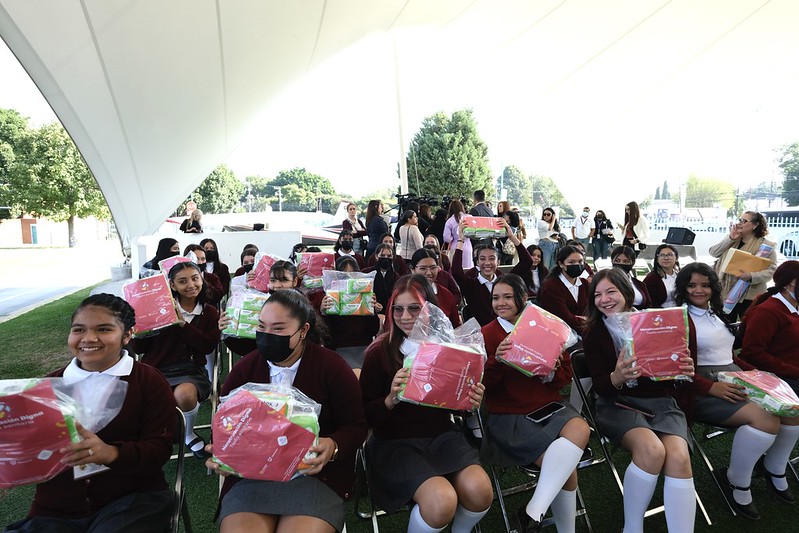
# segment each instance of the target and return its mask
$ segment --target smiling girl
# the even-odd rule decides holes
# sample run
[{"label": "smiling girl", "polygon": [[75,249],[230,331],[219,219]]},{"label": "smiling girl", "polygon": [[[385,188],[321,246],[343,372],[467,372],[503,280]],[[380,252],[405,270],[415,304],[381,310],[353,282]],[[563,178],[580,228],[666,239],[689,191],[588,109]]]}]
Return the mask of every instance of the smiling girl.
[{"label": "smiling girl", "polygon": [[207,303],[206,289],[200,268],[192,262],[174,264],[169,273],[170,286],[177,303],[176,308],[179,320],[177,325],[157,331],[153,336],[133,339],[131,345],[136,352],[143,355],[141,361],[158,369],[173,388],[175,400],[186,417],[186,444],[197,458],[207,458],[202,438],[196,435],[194,427],[200,403],[210,396],[211,385],[205,369],[206,361],[205,355],[215,349],[221,339],[218,327],[219,314],[216,308]]},{"label": "smiling girl", "polygon": [[74,480],[72,468],[68,469],[49,481],[37,485],[33,503],[26,519],[8,527],[7,531],[162,531],[169,528],[173,503],[162,469],[170,455],[172,447],[172,430],[175,419],[174,401],[169,386],[161,375],[150,367],[135,362],[124,348],[132,336],[135,322],[134,311],[126,301],[109,294],[97,294],[85,299],[74,313],[68,339],[69,349],[74,358],[68,366],[51,373],[50,377],[63,377],[66,383],[77,383],[98,373],[113,377],[128,384],[125,399],[117,416],[95,434],[79,425],[78,430],[83,440],[59,451],[66,456],[62,461],[71,468],[89,464],[103,465],[108,468],[90,477]]},{"label": "smiling girl", "polygon": [[672,307],[676,305],[674,294],[675,283],[679,269],[679,255],[677,250],[673,245],[667,244],[658,245],[655,254],[654,269],[646,276],[643,282],[650,296],[652,307],[662,307],[660,308]]}]

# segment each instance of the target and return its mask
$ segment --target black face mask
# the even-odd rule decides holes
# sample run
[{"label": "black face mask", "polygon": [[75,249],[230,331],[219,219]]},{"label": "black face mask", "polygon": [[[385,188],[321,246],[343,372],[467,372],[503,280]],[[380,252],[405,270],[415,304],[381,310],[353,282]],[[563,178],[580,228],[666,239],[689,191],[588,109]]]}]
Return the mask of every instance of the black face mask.
[{"label": "black face mask", "polygon": [[584,264],[571,264],[566,266],[565,271],[568,276],[572,278],[577,278],[583,273],[584,269]]},{"label": "black face mask", "polygon": [[393,261],[392,258],[383,257],[379,257],[377,261],[377,263],[378,267],[382,270],[386,270],[390,269],[393,265]]},{"label": "black face mask", "polygon": [[248,273],[253,270],[254,266],[255,266],[254,263],[250,263],[252,264],[245,265],[241,268],[244,273]]},{"label": "black face mask", "polygon": [[197,266],[200,270],[201,272],[205,272],[206,270],[206,263],[201,263],[203,264],[198,264]]},{"label": "black face mask", "polygon": [[429,245],[425,245],[424,248],[431,251],[436,252],[434,253],[439,254],[439,250],[437,249],[436,245],[431,244]]},{"label": "black face mask", "polygon": [[256,345],[259,352],[266,360],[275,363],[280,363],[284,361],[290,356],[294,349],[290,347],[290,340],[293,335],[280,335],[271,333],[256,331]]},{"label": "black face mask", "polygon": [[618,264],[614,263],[612,267],[618,268],[629,274],[632,271],[633,265],[627,264]]},{"label": "black face mask", "polygon": [[342,239],[340,245],[341,243],[341,249],[346,250],[351,250],[353,246],[353,240],[346,239]]},{"label": "black face mask", "polygon": [[217,251],[213,250],[205,251],[207,263],[208,262],[215,263],[218,259],[218,255]]}]

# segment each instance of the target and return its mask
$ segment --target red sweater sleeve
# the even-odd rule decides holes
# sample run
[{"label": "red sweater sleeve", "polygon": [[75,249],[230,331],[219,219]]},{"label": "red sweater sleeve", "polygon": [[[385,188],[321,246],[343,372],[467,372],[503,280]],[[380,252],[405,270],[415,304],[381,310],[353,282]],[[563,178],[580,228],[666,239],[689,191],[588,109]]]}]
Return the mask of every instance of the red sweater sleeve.
[{"label": "red sweater sleeve", "polygon": [[221,333],[218,327],[219,317],[219,313],[217,309],[209,304],[205,304],[201,315],[191,322],[187,322],[182,328],[179,328],[181,339],[186,346],[190,348],[194,362],[202,367],[206,365],[205,355],[211,352],[216,348],[220,341]]},{"label": "red sweater sleeve", "polygon": [[795,347],[799,339],[797,323],[799,319],[791,319],[781,301],[769,297],[765,302],[749,309],[744,318],[745,327],[740,357],[759,369],[769,371],[781,377],[799,379],[799,358],[795,354]]},{"label": "red sweater sleeve", "polygon": [[666,299],[666,290],[662,279],[654,269],[644,278],[643,283],[649,294],[652,307],[662,307],[662,306]]}]

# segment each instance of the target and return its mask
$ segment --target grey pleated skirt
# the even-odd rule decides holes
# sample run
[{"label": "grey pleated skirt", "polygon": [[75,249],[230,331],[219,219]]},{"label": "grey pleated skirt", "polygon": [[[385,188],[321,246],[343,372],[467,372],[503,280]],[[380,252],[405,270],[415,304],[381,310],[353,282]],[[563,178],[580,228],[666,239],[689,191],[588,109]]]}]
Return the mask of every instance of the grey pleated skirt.
[{"label": "grey pleated skirt", "polygon": [[164,376],[169,384],[173,388],[182,383],[190,383],[194,384],[198,391],[198,401],[203,402],[210,396],[211,388],[211,384],[208,378],[205,368],[190,362],[177,364],[157,368]]},{"label": "grey pleated skirt", "polygon": [[631,405],[654,413],[655,417],[649,417],[635,411],[615,405],[615,400],[600,396],[596,401],[597,423],[601,432],[615,443],[619,444],[624,435],[632,429],[641,427],[651,429],[653,432],[681,436],[691,448],[691,441],[688,435],[688,427],[686,417],[673,398],[669,397],[641,398],[619,395],[620,399]]},{"label": "grey pleated skirt", "polygon": [[[723,399],[707,395],[696,395],[694,399],[694,417],[697,421],[713,424],[721,424],[727,420],[749,402],[743,401],[733,403]],[[741,371],[740,367],[733,363],[726,365],[713,366],[707,365],[696,367],[696,373],[712,381],[718,381],[718,373],[725,371]]]},{"label": "grey pleated skirt", "polygon": [[219,515],[219,523],[227,516],[235,513],[244,512],[278,516],[287,516],[296,515],[316,517],[329,523],[338,531],[342,530],[345,522],[346,506],[344,500],[322,481],[312,476],[301,476],[287,482],[275,482],[258,480],[242,479],[235,484],[222,500]]},{"label": "grey pleated skirt", "polygon": [[500,466],[515,466],[531,464],[540,457],[559,436],[564,426],[573,418],[580,418],[579,414],[570,403],[563,401],[565,408],[554,414],[548,419],[541,423],[533,422],[524,415],[520,414],[490,414],[485,424],[486,435],[482,442],[481,459],[487,463]]},{"label": "grey pleated skirt", "polygon": [[446,476],[474,464],[480,464],[477,450],[471,446],[460,431],[453,429],[432,438],[385,439],[373,437],[367,442],[367,458],[369,478],[369,485],[373,502],[380,508],[388,512],[393,512],[410,502],[417,489],[427,480],[436,476]]},{"label": "grey pleated skirt", "polygon": [[364,355],[365,351],[368,346],[357,346],[355,347],[342,347],[335,350],[349,365],[352,369],[358,369],[362,368],[364,360]]}]

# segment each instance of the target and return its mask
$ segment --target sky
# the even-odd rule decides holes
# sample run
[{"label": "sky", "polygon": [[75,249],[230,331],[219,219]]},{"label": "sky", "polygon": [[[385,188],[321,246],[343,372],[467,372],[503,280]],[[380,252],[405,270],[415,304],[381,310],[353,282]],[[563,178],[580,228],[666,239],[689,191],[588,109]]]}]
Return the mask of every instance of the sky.
[{"label": "sky", "polygon": [[[328,178],[341,194],[358,196],[397,185],[396,165],[424,118],[438,111],[449,113],[462,108],[473,108],[480,134],[489,147],[490,168],[496,177],[505,165],[516,165],[526,173],[552,176],[571,203],[619,211],[629,199],[641,200],[667,179],[673,192],[690,174],[727,180],[741,187],[782,178],[775,164],[775,148],[799,140],[799,35],[794,30],[799,11],[788,1],[726,3],[721,16],[718,10],[690,18],[643,1],[641,12],[625,12],[597,26],[583,3],[579,12],[568,12],[569,3],[535,30],[509,35],[506,41],[492,48],[479,39],[458,40],[459,54],[450,53],[455,31],[470,32],[469,19],[454,27],[418,28],[371,35],[319,65],[271,101],[237,149],[226,160],[240,178],[252,174],[272,177],[281,170],[299,166]],[[49,107],[6,47],[0,43],[0,106],[19,110],[36,124],[55,119]]]}]

